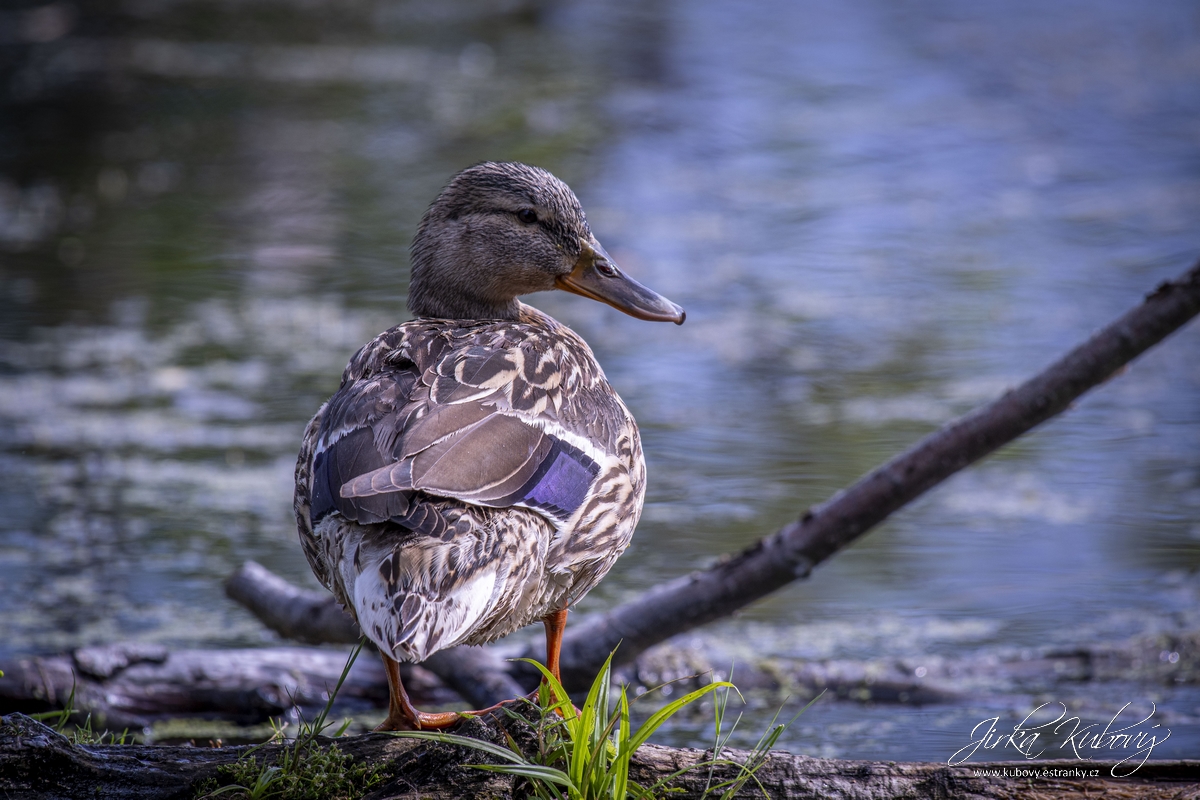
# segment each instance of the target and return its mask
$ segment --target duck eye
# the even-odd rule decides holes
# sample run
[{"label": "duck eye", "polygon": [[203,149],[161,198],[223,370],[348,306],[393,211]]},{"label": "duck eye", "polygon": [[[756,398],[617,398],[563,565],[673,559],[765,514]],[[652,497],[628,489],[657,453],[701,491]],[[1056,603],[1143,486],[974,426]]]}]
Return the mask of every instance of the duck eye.
[{"label": "duck eye", "polygon": [[537,213],[533,209],[525,208],[518,211],[516,215],[520,221],[526,224],[532,224],[538,221]]}]

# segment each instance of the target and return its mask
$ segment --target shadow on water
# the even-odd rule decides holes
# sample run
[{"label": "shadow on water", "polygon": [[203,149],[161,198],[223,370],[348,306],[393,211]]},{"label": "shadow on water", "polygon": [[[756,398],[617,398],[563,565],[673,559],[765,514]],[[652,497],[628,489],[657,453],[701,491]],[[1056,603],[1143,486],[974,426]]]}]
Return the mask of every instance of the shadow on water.
[{"label": "shadow on water", "polygon": [[[534,301],[583,332],[641,424],[652,480],[635,545],[581,610],[597,610],[763,536],[936,426],[1028,375],[1197,256],[1200,180],[1196,142],[1199,21],[1189,4],[969,5],[923,0],[895,4],[536,2],[177,3],[29,5],[0,13],[0,656],[132,637],[198,647],[270,643],[258,624],[221,595],[220,580],[249,557],[304,585],[315,585],[296,544],[290,508],[292,462],[304,422],[335,386],[348,355],[375,333],[403,319],[408,240],[424,207],[452,172],[482,158],[522,159],[550,168],[575,186],[601,239],[633,273],[689,308],[686,327],[647,326],[576,298],[545,296]],[[735,652],[810,658],[899,658],[1075,644],[1200,626],[1200,380],[1192,325],[1059,420],[957,478],[818,571],[717,629]],[[834,704],[810,711],[786,745],[811,754],[945,760],[990,706],[964,708]],[[1104,719],[1126,702],[1155,702],[1174,736],[1162,757],[1194,754],[1200,704],[1193,686],[1082,686],[1059,698]],[[669,735],[698,745],[704,726],[679,723]]]}]

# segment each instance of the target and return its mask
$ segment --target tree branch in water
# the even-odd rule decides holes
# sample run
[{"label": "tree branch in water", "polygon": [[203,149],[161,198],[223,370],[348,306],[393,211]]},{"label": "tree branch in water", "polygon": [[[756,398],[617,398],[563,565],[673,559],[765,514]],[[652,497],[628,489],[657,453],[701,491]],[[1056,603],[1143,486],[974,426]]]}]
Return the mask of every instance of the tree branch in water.
[{"label": "tree branch in water", "polygon": [[1087,391],[1114,376],[1124,366],[1200,313],[1200,267],[1199,263],[1176,280],[1163,283],[1140,304],[1014,390],[948,424],[774,534],[704,570],[662,584],[611,611],[569,628],[563,642],[562,667],[567,688],[584,686],[614,648],[621,644],[614,661],[625,664],[660,641],[728,615],[798,579],[807,577],[815,566],[860,537],[893,513],[959,471],[1058,414]]}]

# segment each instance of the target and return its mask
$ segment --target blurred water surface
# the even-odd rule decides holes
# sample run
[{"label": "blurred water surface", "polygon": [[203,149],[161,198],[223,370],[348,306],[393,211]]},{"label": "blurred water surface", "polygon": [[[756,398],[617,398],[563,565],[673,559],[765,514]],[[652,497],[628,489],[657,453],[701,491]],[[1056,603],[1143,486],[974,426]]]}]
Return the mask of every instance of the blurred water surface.
[{"label": "blurred water surface", "polygon": [[[404,318],[408,243],[421,212],[452,172],[481,159],[523,159],[550,168],[574,186],[601,241],[634,275],[688,308],[685,327],[645,324],[576,297],[540,296],[532,301],[582,332],[640,422],[651,475],[646,510],[633,547],[580,611],[596,611],[766,535],[919,437],[1029,375],[1189,264],[1200,251],[1200,16],[1192,2],[1129,3],[775,2],[359,3],[178,0],[98,11],[60,4],[3,12],[5,104],[0,147],[0,657],[133,637],[195,647],[271,643],[259,624],[222,595],[221,580],[249,557],[301,584],[316,585],[298,548],[291,511],[291,475],[301,430],[360,343]],[[731,654],[863,659],[974,655],[1200,628],[1200,328],[1192,324],[1057,420],[940,488],[804,580],[721,627]],[[810,754],[945,761],[979,720],[1025,700],[981,698],[978,707],[817,705],[787,734],[786,747]],[[1082,686],[1060,699],[1103,721],[1127,702],[1154,704],[1173,737],[1154,757],[1193,756],[1200,741],[1200,693],[1193,686]],[[705,723],[679,722],[671,741],[702,744]]]}]

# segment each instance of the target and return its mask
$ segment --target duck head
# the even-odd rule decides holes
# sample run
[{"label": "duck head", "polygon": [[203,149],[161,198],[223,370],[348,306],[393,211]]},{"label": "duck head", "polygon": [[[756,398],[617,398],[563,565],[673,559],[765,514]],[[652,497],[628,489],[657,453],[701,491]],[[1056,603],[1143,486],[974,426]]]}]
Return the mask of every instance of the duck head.
[{"label": "duck head", "polygon": [[518,163],[485,162],[468,168],[454,176],[423,216],[412,246],[412,271],[408,307],[415,316],[454,319],[518,319],[518,296],[558,288],[603,302],[639,319],[683,323],[686,315],[682,308],[629,277],[620,269],[592,234],[578,199],[567,185],[543,169]]}]

